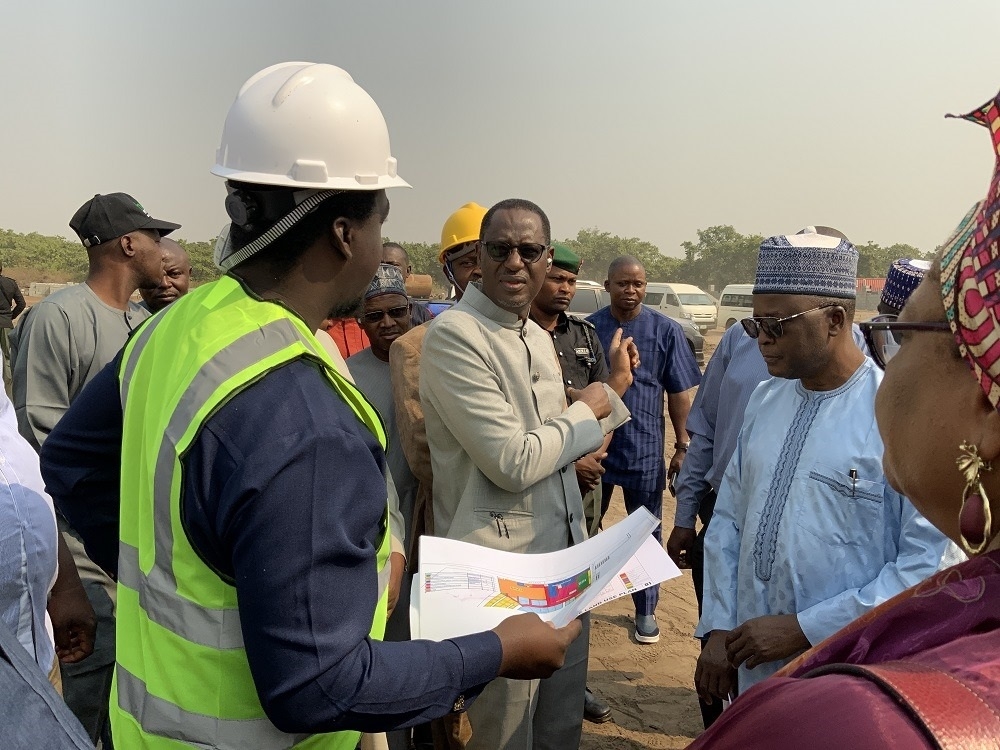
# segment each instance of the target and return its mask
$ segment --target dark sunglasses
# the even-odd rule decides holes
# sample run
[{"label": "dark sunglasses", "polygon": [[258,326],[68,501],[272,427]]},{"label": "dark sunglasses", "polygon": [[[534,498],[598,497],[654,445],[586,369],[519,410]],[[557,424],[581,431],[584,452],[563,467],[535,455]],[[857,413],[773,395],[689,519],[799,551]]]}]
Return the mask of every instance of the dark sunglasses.
[{"label": "dark sunglasses", "polygon": [[781,337],[783,333],[783,324],[794,319],[815,311],[840,306],[836,304],[825,304],[784,318],[766,317],[749,317],[740,321],[748,336],[756,340],[761,332],[774,339]]},{"label": "dark sunglasses", "polygon": [[535,243],[524,243],[513,245],[504,242],[484,241],[480,245],[486,250],[488,256],[495,262],[501,263],[507,260],[511,253],[516,250],[524,263],[531,264],[539,260],[548,251],[548,246]]},{"label": "dark sunglasses", "polygon": [[908,331],[924,331],[951,332],[950,325],[946,322],[899,322],[896,314],[878,315],[869,321],[860,323],[859,326],[863,334],[873,361],[881,368],[885,369],[887,363],[899,350],[902,339],[901,332]]},{"label": "dark sunglasses", "polygon": [[405,305],[387,309],[383,311],[375,311],[364,313],[361,317],[362,320],[370,324],[375,324],[380,322],[386,314],[391,318],[397,320],[404,320],[409,314],[409,306]]}]

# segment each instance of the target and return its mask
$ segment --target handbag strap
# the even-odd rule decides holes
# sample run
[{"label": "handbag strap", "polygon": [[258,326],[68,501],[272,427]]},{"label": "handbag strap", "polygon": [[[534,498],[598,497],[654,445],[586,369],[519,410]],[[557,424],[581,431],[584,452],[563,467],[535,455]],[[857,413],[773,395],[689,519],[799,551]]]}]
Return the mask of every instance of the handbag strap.
[{"label": "handbag strap", "polygon": [[805,677],[814,677],[829,674],[847,674],[872,681],[896,701],[922,729],[937,750],[1000,750],[1000,716],[991,704],[969,686],[951,674],[933,667],[911,662],[896,661],[873,665],[831,664],[809,672]]}]

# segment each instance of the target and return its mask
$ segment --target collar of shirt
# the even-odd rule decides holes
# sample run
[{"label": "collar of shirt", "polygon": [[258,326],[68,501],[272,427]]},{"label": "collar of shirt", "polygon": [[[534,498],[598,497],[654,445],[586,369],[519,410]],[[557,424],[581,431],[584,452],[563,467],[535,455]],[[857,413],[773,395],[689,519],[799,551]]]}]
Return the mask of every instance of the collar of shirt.
[{"label": "collar of shirt", "polygon": [[483,293],[476,284],[470,282],[458,305],[468,305],[486,317],[510,329],[517,329],[523,326],[522,320],[514,313],[499,307]]},{"label": "collar of shirt", "polygon": [[546,329],[534,316],[529,313],[529,318],[549,334],[564,334],[568,332],[570,321],[570,319],[565,312],[559,312],[557,318],[556,323],[553,329],[551,330]]}]

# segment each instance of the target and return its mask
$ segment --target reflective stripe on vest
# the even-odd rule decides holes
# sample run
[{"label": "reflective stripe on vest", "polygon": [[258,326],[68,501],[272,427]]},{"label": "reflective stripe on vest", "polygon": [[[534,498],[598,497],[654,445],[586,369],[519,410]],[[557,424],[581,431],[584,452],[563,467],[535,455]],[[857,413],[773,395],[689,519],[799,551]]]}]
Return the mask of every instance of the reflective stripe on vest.
[{"label": "reflective stripe on vest", "polygon": [[[358,390],[341,376],[306,324],[278,304],[252,299],[235,280],[227,277],[196,290],[147,322],[127,344],[119,370],[124,419],[122,458],[122,515],[119,563],[118,653],[111,709],[113,729],[125,747],[173,748],[191,742],[218,748],[264,748],[315,747],[354,750],[357,732],[304,736],[283,734],[268,721],[257,697],[246,658],[234,588],[206,566],[189,543],[180,524],[181,459],[211,415],[230,398],[271,371],[303,356],[320,363],[331,386],[385,447],[385,432],[379,415]],[[390,571],[387,511],[383,509],[377,542],[376,566],[379,603],[374,614],[371,636],[379,639],[384,630],[386,595]]]}]

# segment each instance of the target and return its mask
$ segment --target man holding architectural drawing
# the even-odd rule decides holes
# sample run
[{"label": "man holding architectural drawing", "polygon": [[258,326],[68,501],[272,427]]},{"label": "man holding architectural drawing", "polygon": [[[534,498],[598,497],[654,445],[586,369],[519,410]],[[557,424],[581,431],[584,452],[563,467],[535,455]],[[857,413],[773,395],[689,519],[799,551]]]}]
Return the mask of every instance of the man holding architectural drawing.
[{"label": "man holding architectural drawing", "polygon": [[[586,538],[582,500],[572,462],[600,447],[607,433],[629,418],[620,396],[631,383],[630,342],[617,335],[610,352],[612,376],[609,385],[597,383],[569,392],[573,403],[567,408],[562,376],[550,336],[528,318],[530,305],[553,261],[549,220],[538,206],[526,200],[508,199],[492,207],[483,219],[478,250],[483,276],[480,288],[470,283],[460,303],[428,325],[421,364],[420,389],[433,468],[435,534],[519,554],[561,550]],[[579,746],[583,716],[588,650],[587,620],[583,618],[585,631],[567,651],[565,666],[546,680],[521,683],[499,678],[489,685],[469,710],[473,733],[470,750],[509,748],[566,748]]]}]

